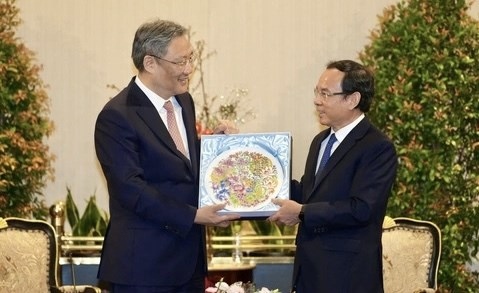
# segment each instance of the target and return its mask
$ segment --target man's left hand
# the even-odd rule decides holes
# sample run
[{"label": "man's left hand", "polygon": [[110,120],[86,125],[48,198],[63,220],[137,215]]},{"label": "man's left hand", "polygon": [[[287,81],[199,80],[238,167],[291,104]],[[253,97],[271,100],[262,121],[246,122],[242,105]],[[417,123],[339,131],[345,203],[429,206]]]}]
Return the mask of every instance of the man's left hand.
[{"label": "man's left hand", "polygon": [[281,207],[275,214],[271,215],[268,219],[269,221],[276,222],[290,226],[296,225],[300,221],[298,217],[302,207],[302,205],[292,200],[278,199],[272,199],[272,202]]},{"label": "man's left hand", "polygon": [[239,129],[237,128],[235,123],[231,121],[227,120],[219,120],[219,124],[216,127],[213,132],[215,134],[234,134],[239,133]]}]

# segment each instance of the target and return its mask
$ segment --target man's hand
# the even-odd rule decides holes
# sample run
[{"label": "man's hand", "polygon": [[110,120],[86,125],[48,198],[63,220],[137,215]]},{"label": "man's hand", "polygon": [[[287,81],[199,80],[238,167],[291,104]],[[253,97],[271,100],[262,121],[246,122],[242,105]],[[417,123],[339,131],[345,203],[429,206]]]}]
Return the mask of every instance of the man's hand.
[{"label": "man's hand", "polygon": [[216,127],[213,132],[215,134],[234,134],[239,133],[239,129],[236,126],[234,122],[227,120],[219,120],[219,124]]},{"label": "man's hand", "polygon": [[300,222],[298,217],[302,207],[302,205],[292,200],[278,199],[272,199],[272,202],[281,207],[275,214],[271,215],[268,219],[269,221],[276,222],[290,226],[295,225]]},{"label": "man's hand", "polygon": [[207,206],[202,207],[198,209],[194,221],[194,223],[209,226],[213,226],[226,227],[230,225],[231,221],[236,220],[240,218],[240,214],[235,214],[219,215],[217,212],[223,209],[226,205],[226,203],[222,203],[224,204],[219,204]]}]

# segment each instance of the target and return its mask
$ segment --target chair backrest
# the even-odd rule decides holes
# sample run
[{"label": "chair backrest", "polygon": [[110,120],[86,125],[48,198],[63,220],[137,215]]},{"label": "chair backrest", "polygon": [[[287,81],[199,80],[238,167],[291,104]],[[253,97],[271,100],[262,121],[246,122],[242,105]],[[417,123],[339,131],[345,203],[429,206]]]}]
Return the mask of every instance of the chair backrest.
[{"label": "chair backrest", "polygon": [[417,290],[426,288],[437,289],[437,276],[440,259],[441,249],[441,233],[439,228],[432,222],[406,218],[389,219],[389,221],[385,220],[383,227],[382,241],[383,249],[383,273],[385,292],[405,292],[409,293]]},{"label": "chair backrest", "polygon": [[56,234],[54,228],[48,222],[36,220],[31,220],[16,218],[8,218],[4,219],[0,218],[0,293],[50,292],[51,288],[57,285],[58,253]]}]

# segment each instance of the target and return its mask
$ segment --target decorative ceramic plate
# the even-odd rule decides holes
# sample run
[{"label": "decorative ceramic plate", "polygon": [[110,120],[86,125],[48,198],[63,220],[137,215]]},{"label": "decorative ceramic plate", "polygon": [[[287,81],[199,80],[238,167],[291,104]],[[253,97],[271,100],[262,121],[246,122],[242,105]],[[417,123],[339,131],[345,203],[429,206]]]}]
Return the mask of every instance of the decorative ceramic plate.
[{"label": "decorative ceramic plate", "polygon": [[209,195],[215,203],[227,202],[226,210],[241,211],[256,210],[264,206],[269,203],[271,199],[275,197],[279,191],[284,179],[281,165],[278,160],[265,150],[260,148],[245,148],[226,151],[213,160],[206,171],[205,182]]},{"label": "decorative ceramic plate", "polygon": [[255,134],[213,135],[201,136],[200,182],[199,207],[221,203],[227,203],[226,207],[219,213],[238,213],[245,218],[267,217],[275,212],[279,208],[270,201],[274,198],[289,199],[290,171],[290,160],[291,138],[289,133],[259,133]]}]

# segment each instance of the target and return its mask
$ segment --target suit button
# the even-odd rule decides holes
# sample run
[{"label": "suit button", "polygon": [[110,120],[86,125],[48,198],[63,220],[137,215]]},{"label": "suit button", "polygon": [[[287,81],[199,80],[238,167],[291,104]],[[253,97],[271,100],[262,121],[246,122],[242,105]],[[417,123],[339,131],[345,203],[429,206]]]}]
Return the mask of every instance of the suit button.
[{"label": "suit button", "polygon": [[314,229],[314,233],[317,234],[319,234],[327,232],[329,230],[325,227],[315,227]]}]

